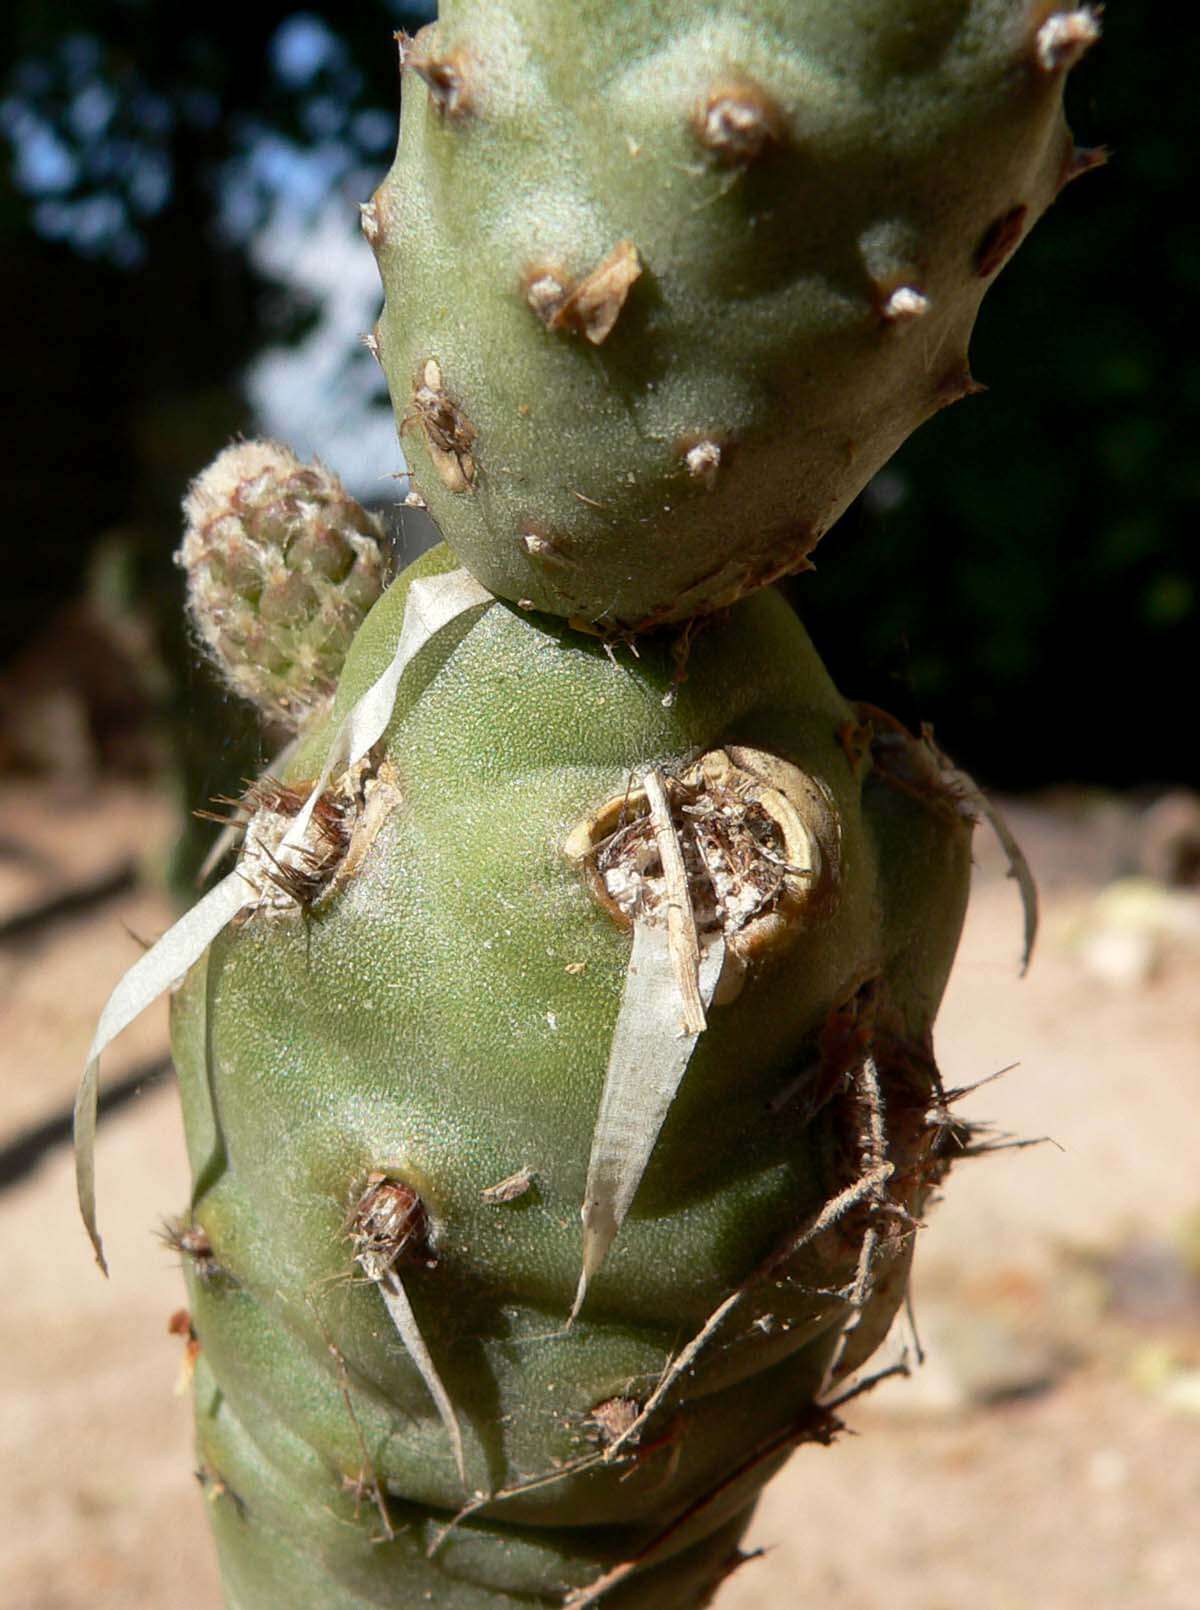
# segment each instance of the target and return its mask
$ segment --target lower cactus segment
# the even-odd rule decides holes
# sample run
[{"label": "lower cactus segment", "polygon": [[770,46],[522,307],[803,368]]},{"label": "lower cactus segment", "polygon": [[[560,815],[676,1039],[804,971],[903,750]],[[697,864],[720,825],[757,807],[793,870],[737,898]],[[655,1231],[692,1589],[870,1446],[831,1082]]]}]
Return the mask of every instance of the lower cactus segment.
[{"label": "lower cactus segment", "polygon": [[195,1185],[190,1215],[173,1240],[185,1255],[195,1333],[200,1454],[231,1607],[351,1607],[688,1606],[704,1603],[732,1565],[757,1492],[799,1440],[828,1440],[833,1421],[818,1405],[874,1351],[903,1298],[916,1218],[967,1134],[951,1117],[931,1052],[931,1026],[959,936],[969,875],[971,818],[930,747],[840,698],[792,612],[776,593],[759,593],[694,635],[683,679],[667,642],[643,640],[636,656],[496,601],[451,614],[427,634],[387,691],[392,713],[364,753],[351,741],[365,696],[394,665],[417,582],[450,573],[454,561],[437,549],[386,592],[355,638],[331,716],[303,737],[283,777],[256,791],[248,842],[259,866],[290,864],[271,898],[244,903],[175,995],[174,1036]]}]

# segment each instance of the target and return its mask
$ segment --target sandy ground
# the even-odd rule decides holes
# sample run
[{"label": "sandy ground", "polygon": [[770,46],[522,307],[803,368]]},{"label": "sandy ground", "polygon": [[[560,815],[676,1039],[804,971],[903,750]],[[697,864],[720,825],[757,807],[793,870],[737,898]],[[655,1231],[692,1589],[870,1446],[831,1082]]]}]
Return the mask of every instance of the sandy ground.
[{"label": "sandy ground", "polygon": [[[1013,810],[1044,889],[1044,936],[1028,980],[1017,982],[1018,896],[991,846],[982,841],[972,913],[937,1045],[948,1083],[969,1083],[1013,1062],[1019,1066],[970,1097],[963,1110],[1017,1136],[1051,1135],[1055,1143],[971,1162],[956,1172],[920,1246],[914,1305],[928,1360],[914,1379],[891,1381],[845,1410],[849,1431],[831,1451],[802,1448],[765,1497],[749,1545],[766,1551],[730,1578],[717,1599],[720,1610],[798,1606],[819,1610],[1195,1610],[1200,1603],[1200,945],[1195,904],[1132,886],[1095,898],[1121,868],[1130,819],[1119,806],[1080,802]],[[166,810],[131,789],[109,788],[83,799],[9,786],[0,790],[0,1248],[6,1279],[1,1327],[0,1500],[8,1523],[0,1554],[0,1603],[10,1610],[217,1610],[220,1595],[191,1464],[188,1397],[178,1394],[181,1343],[166,1332],[182,1286],[155,1229],[186,1197],[175,1090],[161,1077],[114,1112],[102,1126],[98,1173],[112,1281],[98,1278],[75,1214],[72,1169],[61,1126],[101,1002],[142,936],[159,932],[169,913],[145,880],[33,925],[10,921],[63,891],[95,884],[152,855],[170,826]],[[165,1010],[155,1009],[127,1034],[107,1062],[110,1086],[165,1052]]]}]

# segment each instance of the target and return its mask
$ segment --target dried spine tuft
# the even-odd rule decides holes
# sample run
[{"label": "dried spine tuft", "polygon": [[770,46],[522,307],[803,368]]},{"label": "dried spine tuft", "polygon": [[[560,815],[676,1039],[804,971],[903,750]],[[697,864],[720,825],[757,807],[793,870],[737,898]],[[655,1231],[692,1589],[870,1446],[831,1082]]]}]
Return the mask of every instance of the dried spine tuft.
[{"label": "dried spine tuft", "polygon": [[692,120],[693,133],[701,146],[719,161],[731,166],[742,166],[757,160],[784,142],[787,127],[782,113],[772,98],[758,86],[746,83],[718,86],[694,110]]},{"label": "dried spine tuft", "polygon": [[[814,917],[827,917],[836,899],[840,862],[840,834],[835,806],[822,786],[788,762],[759,750],[733,746],[708,752],[677,777],[667,778],[664,789],[686,871],[690,905],[699,939],[718,933],[742,963],[788,946]],[[657,827],[645,784],[612,799],[571,832],[563,851],[583,872],[593,895],[623,927],[672,904],[662,854],[662,829]]]},{"label": "dried spine tuft", "polygon": [[352,1243],[355,1260],[371,1280],[378,1281],[398,1265],[434,1268],[438,1262],[432,1248],[428,1216],[420,1195],[410,1186],[381,1171],[370,1173],[347,1218],[347,1234]]},{"label": "dried spine tuft", "polygon": [[402,69],[416,73],[428,87],[431,103],[440,117],[452,120],[461,119],[474,110],[471,65],[465,52],[457,49],[440,55],[435,48],[435,30],[426,27],[413,38],[400,31],[396,35]]},{"label": "dried spine tuft", "polygon": [[1069,12],[1057,12],[1044,21],[1036,33],[1036,55],[1039,68],[1048,73],[1063,72],[1071,67],[1101,35],[1098,15],[1086,6]]},{"label": "dried spine tuft", "polygon": [[549,330],[581,333],[594,345],[601,345],[612,332],[632,287],[643,271],[640,256],[633,240],[621,240],[587,275],[576,281],[554,268],[537,268],[526,273],[525,298],[532,311]]},{"label": "dried spine tuft", "polygon": [[685,451],[684,460],[689,475],[711,491],[715,485],[722,458],[722,447],[718,442],[706,439],[695,443]]},{"label": "dried spine tuft", "polygon": [[881,311],[883,319],[889,324],[902,327],[927,314],[931,305],[929,297],[913,285],[901,285],[892,291],[883,303]]},{"label": "dried spine tuft", "polygon": [[378,244],[381,237],[381,222],[377,202],[373,199],[369,202],[360,204],[360,225],[362,233],[369,244],[373,247]]},{"label": "dried spine tuft", "polygon": [[379,1291],[395,1331],[430,1393],[448,1438],[457,1474],[465,1491],[467,1483],[462,1437],[453,1403],[430,1352],[400,1276],[402,1266],[436,1268],[426,1210],[419,1194],[409,1185],[380,1171],[370,1174],[347,1219],[347,1233],[354,1250],[354,1259]]},{"label": "dried spine tuft", "polygon": [[213,1252],[211,1241],[206,1231],[199,1225],[186,1220],[164,1222],[161,1238],[165,1244],[189,1263],[198,1280],[205,1282],[214,1279],[221,1271]]},{"label": "dried spine tuft", "polygon": [[476,463],[471,449],[476,437],[475,428],[446,392],[440,366],[436,359],[430,358],[424,362],[414,384],[411,407],[401,426],[402,431],[415,424],[421,429],[436,472],[450,492],[463,493],[473,491],[476,477]]}]

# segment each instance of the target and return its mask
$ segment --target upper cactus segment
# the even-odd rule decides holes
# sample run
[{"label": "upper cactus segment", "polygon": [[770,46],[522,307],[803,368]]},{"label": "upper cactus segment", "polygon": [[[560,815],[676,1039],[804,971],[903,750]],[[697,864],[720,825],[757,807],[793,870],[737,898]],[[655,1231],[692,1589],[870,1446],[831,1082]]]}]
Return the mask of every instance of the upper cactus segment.
[{"label": "upper cactus segment", "polygon": [[187,529],[176,560],[187,573],[189,611],[203,644],[234,691],[253,702],[266,719],[295,728],[332,693],[353,635],[390,577],[390,557],[381,524],[348,494],[338,478],[318,461],[305,466],[287,448],[273,442],[249,441],[230,446],[193,482],[184,505]]},{"label": "upper cactus segment", "polygon": [[717,608],[788,570],[796,570],[855,494],[917,424],[972,389],[966,346],[981,298],[996,272],[1065,182],[1091,163],[1072,143],[1060,109],[1065,73],[1098,32],[1092,12],[1014,0],[624,0],[619,19],[599,0],[446,0],[440,21],[403,44],[405,104],[397,162],[363,215],[387,291],[377,342],[418,486],[458,556],[497,594],[606,628],[635,629]]}]

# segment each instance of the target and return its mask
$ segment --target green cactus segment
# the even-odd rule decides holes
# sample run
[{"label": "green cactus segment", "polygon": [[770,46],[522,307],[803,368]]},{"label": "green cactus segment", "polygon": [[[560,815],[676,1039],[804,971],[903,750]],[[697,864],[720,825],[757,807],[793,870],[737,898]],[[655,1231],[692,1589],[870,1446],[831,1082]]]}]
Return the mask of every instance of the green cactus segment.
[{"label": "green cactus segment", "polygon": [[981,299],[994,275],[1066,181],[1089,164],[1074,148],[1060,109],[1065,73],[1098,32],[1092,12],[1018,0],[778,0],[749,7],[726,0],[628,0],[616,29],[609,5],[517,0],[446,0],[440,20],[407,44],[401,141],[393,169],[363,214],[387,295],[376,338],[416,481],[448,543],[497,595],[605,628],[634,629],[715,609],[807,561],[821,535],[907,435],[937,410],[973,390],[966,347]]},{"label": "green cactus segment", "polygon": [[349,495],[337,477],[318,461],[306,466],[277,442],[249,441],[230,446],[193,484],[184,505],[188,528],[176,559],[187,575],[189,613],[202,644],[232,689],[255,705],[264,719],[284,727],[298,728],[332,693],[354,633],[390,578],[390,557],[382,525]]},{"label": "green cactus segment", "polygon": [[[318,892],[247,909],[223,931],[174,997],[174,1038],[195,1187],[185,1232],[193,1322],[200,1343],[199,1438],[231,1606],[298,1606],[562,1604],[699,1604],[729,1567],[757,1490],[796,1443],[829,1430],[815,1406],[825,1378],[884,1332],[903,1295],[912,1222],[964,1136],[947,1116],[928,1037],[964,915],[971,823],[928,767],[918,788],[868,721],[836,692],[790,608],[768,590],[693,635],[684,679],[668,643],[652,638],[634,655],[502,603],[466,611],[428,638],[397,679],[387,730],[349,772],[339,733],[396,659],[410,602],[455,565],[444,548],[421,560],[384,595],[355,638],[331,716],[303,739],[270,801],[282,843],[332,752],[343,756],[308,819],[338,808],[340,859]],[[702,962],[718,939],[735,962],[699,994],[705,1019],[630,1189],[631,1202],[568,1327],[580,1271],[580,1217],[637,929],[666,928],[679,891],[666,841],[678,850]],[[659,1004],[677,1027],[684,1009],[675,925]],[[402,1293],[413,1331],[397,1324],[387,1285]]]},{"label": "green cactus segment", "polygon": [[[464,617],[491,604],[493,598],[464,571],[436,574],[406,590],[402,630],[385,669],[341,717],[325,745],[325,755],[316,784],[305,790],[290,788],[267,776],[251,787],[241,804],[247,817],[227,824],[220,841],[244,834],[239,864],[161,937],[120,980],[105,1005],[91,1045],[74,1107],[75,1166],[80,1212],[102,1272],[108,1273],[97,1223],[94,1156],[101,1056],[114,1039],[153,1001],[175,986],[225,926],[252,913],[292,915],[331,895],[339,881],[352,874],[389,795],[377,792],[353,836],[348,818],[367,802],[360,792],[364,758],[383,733],[390,719],[402,674],[430,640]],[[295,739],[279,760],[299,754],[301,745]]]}]

